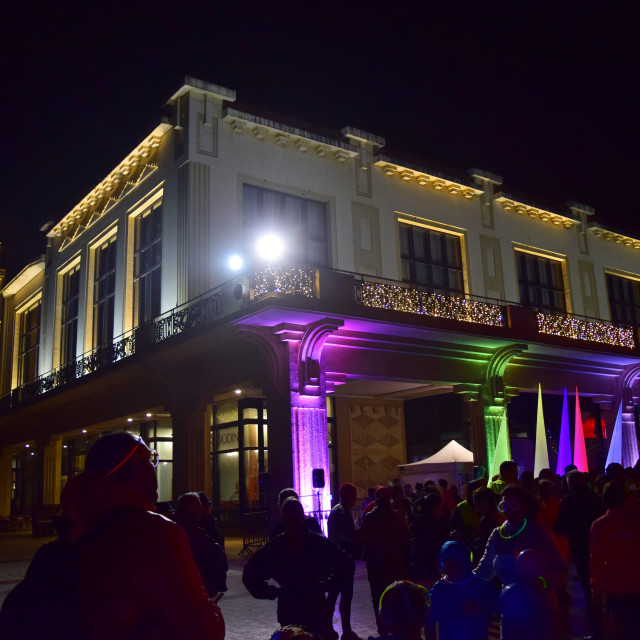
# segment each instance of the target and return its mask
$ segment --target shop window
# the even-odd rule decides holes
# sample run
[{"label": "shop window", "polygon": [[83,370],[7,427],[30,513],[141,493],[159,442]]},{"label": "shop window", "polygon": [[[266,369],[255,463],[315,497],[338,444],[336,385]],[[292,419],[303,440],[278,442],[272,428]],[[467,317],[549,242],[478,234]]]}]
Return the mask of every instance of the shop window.
[{"label": "shop window", "polygon": [[228,517],[223,514],[223,520],[237,519],[228,512],[235,512],[237,516],[244,511],[260,509],[259,474],[268,470],[267,412],[264,400],[248,398],[212,407],[212,445],[214,489],[213,493],[215,506],[220,512],[227,512]]},{"label": "shop window", "polygon": [[158,502],[171,501],[173,498],[173,428],[170,420],[161,419],[141,423],[140,428],[140,434],[151,449],[155,449],[158,453],[158,465],[156,470],[158,482]]},{"label": "shop window", "polygon": [[525,305],[546,311],[557,312],[566,312],[567,308],[566,303],[562,264],[560,260],[549,259],[533,254],[520,251],[516,251],[516,257],[520,302]]},{"label": "shop window", "polygon": [[433,293],[448,295],[464,295],[464,277],[460,236],[414,225],[399,223],[402,280]]},{"label": "shop window", "polygon": [[606,276],[608,298],[611,317],[611,321],[620,324],[631,324],[636,326],[640,326],[640,281],[614,275],[607,273]]}]

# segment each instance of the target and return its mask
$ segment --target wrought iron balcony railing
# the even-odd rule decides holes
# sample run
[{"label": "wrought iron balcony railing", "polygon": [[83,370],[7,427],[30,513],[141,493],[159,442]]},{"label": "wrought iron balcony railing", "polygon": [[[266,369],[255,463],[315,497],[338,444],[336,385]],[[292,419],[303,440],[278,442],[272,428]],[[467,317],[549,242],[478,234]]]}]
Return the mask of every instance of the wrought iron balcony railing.
[{"label": "wrought iron balcony railing", "polygon": [[[171,310],[104,345],[98,347],[26,384],[21,385],[0,400],[0,412],[13,407],[86,376],[100,371],[150,346],[202,327],[270,294],[334,300],[338,289],[330,284],[326,291],[316,291],[317,270],[309,268],[281,267],[268,267],[249,278],[239,277]],[[469,295],[446,295],[425,291],[406,283],[335,270],[327,270],[330,278],[346,278],[345,298],[365,307],[385,309],[495,327],[507,327],[507,308],[524,310],[531,319],[534,332],[631,348],[637,348],[637,330],[632,327],[621,327],[605,321],[566,314],[556,314],[523,307],[517,303],[492,300]],[[253,295],[246,296],[248,289]]]}]

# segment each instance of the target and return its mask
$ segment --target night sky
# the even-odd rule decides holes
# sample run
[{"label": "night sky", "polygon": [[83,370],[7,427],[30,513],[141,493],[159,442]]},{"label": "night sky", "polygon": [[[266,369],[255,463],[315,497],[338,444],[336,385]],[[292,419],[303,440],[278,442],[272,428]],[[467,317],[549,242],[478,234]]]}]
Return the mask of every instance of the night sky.
[{"label": "night sky", "polygon": [[640,238],[640,217],[635,192],[640,131],[639,53],[634,15],[596,2],[458,2],[386,3],[276,2],[174,2],[12,3],[4,8],[0,38],[3,84],[1,145],[2,149],[2,260],[10,278],[46,248],[41,225],[62,218],[160,122],[160,108],[189,74],[236,90],[239,100],[337,130],[348,124],[386,137],[388,150],[402,150],[430,162],[460,170],[475,167],[503,175],[505,189],[544,205],[574,200],[595,207],[597,222]]}]

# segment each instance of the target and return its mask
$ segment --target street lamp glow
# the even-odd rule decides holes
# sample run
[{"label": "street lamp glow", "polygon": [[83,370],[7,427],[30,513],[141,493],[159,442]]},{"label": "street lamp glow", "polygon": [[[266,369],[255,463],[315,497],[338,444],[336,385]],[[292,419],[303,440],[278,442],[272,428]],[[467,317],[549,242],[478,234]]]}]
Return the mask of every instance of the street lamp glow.
[{"label": "street lamp glow", "polygon": [[276,260],[282,255],[284,249],[282,240],[274,234],[267,234],[259,239],[256,245],[256,250],[260,258],[261,258],[269,262]]},{"label": "street lamp glow", "polygon": [[228,260],[228,265],[231,270],[235,271],[239,271],[243,266],[243,260],[241,256],[237,254],[233,254]]}]

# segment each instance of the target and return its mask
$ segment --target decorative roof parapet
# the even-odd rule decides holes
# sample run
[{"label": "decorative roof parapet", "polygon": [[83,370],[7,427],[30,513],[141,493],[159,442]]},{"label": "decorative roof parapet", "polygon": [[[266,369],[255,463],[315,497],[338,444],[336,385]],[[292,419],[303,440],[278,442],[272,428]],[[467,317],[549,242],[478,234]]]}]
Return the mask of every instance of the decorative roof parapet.
[{"label": "decorative roof parapet", "polygon": [[505,211],[512,211],[520,215],[526,215],[533,219],[536,219],[543,222],[548,222],[555,225],[561,225],[568,229],[581,223],[574,218],[545,209],[539,207],[532,203],[528,203],[517,200],[507,193],[502,192],[496,195],[495,201],[501,204]]},{"label": "decorative roof parapet", "polygon": [[592,223],[588,225],[588,229],[595,237],[614,242],[614,243],[619,244],[636,249],[640,249],[640,239],[630,237],[601,226],[596,223]]},{"label": "decorative roof parapet", "polygon": [[227,106],[224,112],[223,119],[235,133],[252,133],[259,141],[268,137],[283,147],[291,140],[299,151],[305,152],[312,147],[320,157],[325,157],[331,150],[339,161],[344,161],[358,155],[359,151],[358,147],[340,140],[287,125],[274,120],[265,118]]},{"label": "decorative roof parapet", "polygon": [[77,237],[96,220],[110,209],[142,181],[157,169],[157,165],[153,162],[157,155],[163,137],[172,127],[168,124],[161,124],[100,183],[73,209],[48,231],[47,237],[64,237],[65,241],[60,249]]},{"label": "decorative roof parapet", "polygon": [[360,143],[367,143],[379,148],[384,147],[386,142],[384,137],[350,126],[345,126],[341,131],[342,135],[346,138],[354,140]]},{"label": "decorative roof parapet", "polygon": [[479,181],[484,182],[488,182],[497,186],[504,184],[502,176],[480,169],[476,168],[472,168],[468,170],[468,174],[473,178]]},{"label": "decorative roof parapet", "polygon": [[451,177],[436,171],[407,162],[397,160],[384,154],[379,154],[376,159],[375,165],[381,168],[386,175],[391,177],[398,175],[403,181],[408,182],[414,180],[421,186],[431,186],[438,191],[444,189],[453,195],[459,194],[468,199],[483,193],[483,190],[463,179]]},{"label": "decorative roof parapet", "polygon": [[184,81],[184,85],[170,98],[168,102],[171,102],[177,99],[177,98],[191,89],[195,89],[206,92],[213,95],[218,99],[233,102],[236,100],[236,91],[228,88],[189,76],[185,76]]}]

